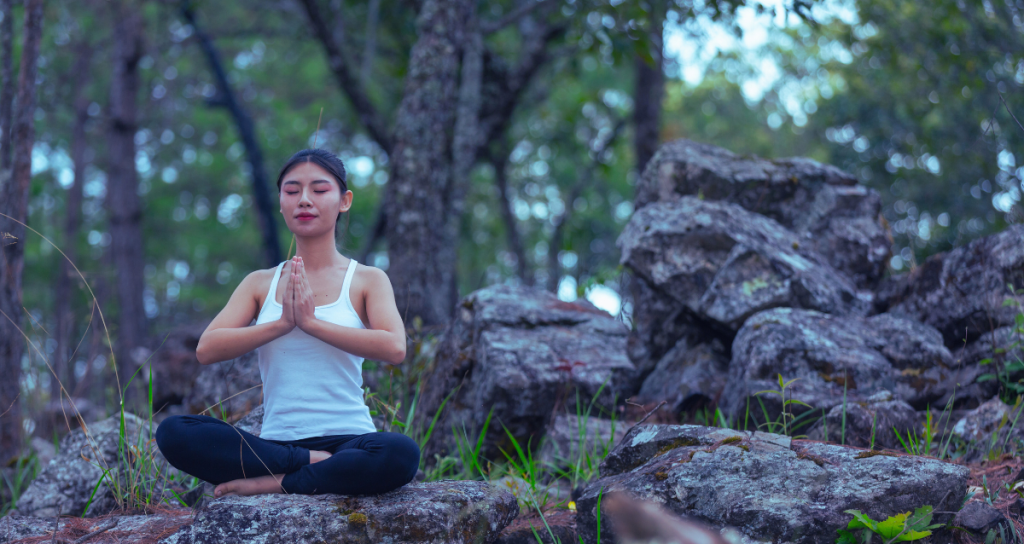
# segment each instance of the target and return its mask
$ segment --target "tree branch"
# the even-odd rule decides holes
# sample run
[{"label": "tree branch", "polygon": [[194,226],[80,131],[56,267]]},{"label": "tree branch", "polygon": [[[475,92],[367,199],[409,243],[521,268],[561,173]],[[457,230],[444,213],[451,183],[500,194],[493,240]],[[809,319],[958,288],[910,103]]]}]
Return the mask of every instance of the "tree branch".
[{"label": "tree branch", "polygon": [[329,66],[339,85],[351,102],[354,110],[363,125],[381,148],[390,155],[393,148],[392,138],[381,115],[371,101],[344,57],[340,48],[327,26],[315,0],[300,0],[306,11],[314,30],[326,53]]},{"label": "tree branch", "polygon": [[516,22],[523,17],[531,13],[540,7],[554,4],[554,0],[534,0],[524,5],[519,7],[496,21],[481,22],[481,33],[485,36],[498,31],[511,24]]}]

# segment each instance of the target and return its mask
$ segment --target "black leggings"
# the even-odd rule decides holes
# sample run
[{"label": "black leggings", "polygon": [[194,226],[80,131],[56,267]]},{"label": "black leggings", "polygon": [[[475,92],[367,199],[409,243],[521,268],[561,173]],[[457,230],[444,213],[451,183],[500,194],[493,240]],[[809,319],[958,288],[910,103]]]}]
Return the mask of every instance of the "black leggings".
[{"label": "black leggings", "polygon": [[[420,452],[416,442],[401,433],[379,432],[357,435],[340,435],[308,438],[290,441],[262,439],[209,416],[184,415],[169,417],[160,424],[155,434],[158,447],[170,464],[183,471],[215,485],[233,480],[275,474],[286,474],[281,484],[286,492],[297,494],[333,493],[350,495],[377,494],[393,490],[412,481],[418,470]],[[323,450],[333,454],[330,458],[313,464],[309,462],[310,450]]]}]

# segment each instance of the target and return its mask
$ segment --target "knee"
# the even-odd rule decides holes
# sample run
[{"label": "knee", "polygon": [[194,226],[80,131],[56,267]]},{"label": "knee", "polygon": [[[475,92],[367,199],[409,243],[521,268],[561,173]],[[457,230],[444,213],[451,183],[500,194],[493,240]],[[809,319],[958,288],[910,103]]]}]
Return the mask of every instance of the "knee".
[{"label": "knee", "polygon": [[403,469],[395,473],[406,474],[406,483],[413,480],[419,468],[421,453],[419,447],[415,441],[404,434],[394,433],[390,441],[390,448],[392,461]]},{"label": "knee", "polygon": [[173,457],[175,452],[180,451],[187,443],[186,434],[187,436],[188,416],[175,415],[167,418],[158,426],[154,436],[159,449],[168,460]]}]

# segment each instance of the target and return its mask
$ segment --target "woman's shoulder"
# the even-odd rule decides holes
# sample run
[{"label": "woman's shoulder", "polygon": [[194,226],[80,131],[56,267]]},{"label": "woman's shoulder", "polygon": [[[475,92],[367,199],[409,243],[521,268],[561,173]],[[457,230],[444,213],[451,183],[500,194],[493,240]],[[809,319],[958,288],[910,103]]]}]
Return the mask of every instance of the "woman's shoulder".
[{"label": "woman's shoulder", "polygon": [[391,286],[389,278],[385,271],[380,268],[359,262],[353,275],[353,287],[357,286],[362,290],[371,290],[383,287],[385,285],[389,287]]}]

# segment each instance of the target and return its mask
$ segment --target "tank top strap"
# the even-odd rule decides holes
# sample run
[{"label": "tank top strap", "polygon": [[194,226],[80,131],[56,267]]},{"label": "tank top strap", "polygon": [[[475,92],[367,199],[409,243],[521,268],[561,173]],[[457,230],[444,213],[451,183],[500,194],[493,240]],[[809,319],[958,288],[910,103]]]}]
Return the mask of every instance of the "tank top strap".
[{"label": "tank top strap", "polygon": [[350,293],[350,289],[352,280],[356,267],[359,264],[354,259],[350,259],[350,263],[343,282],[342,291],[341,296],[347,301],[349,306],[352,307]]},{"label": "tank top strap", "polygon": [[279,281],[283,270],[283,265],[286,263],[283,260],[278,266],[268,291],[267,300],[268,301],[276,302],[276,292]]}]

